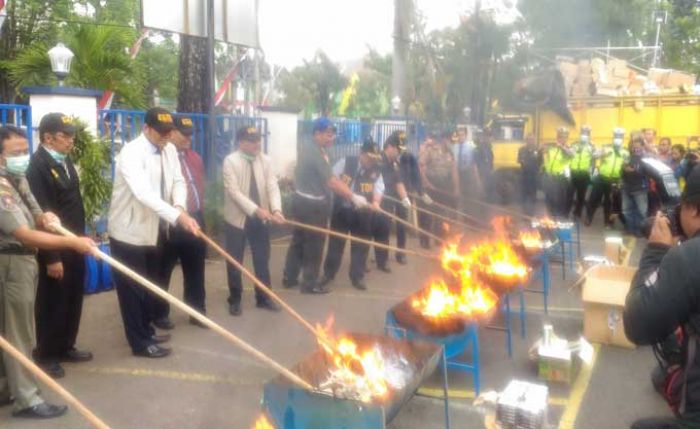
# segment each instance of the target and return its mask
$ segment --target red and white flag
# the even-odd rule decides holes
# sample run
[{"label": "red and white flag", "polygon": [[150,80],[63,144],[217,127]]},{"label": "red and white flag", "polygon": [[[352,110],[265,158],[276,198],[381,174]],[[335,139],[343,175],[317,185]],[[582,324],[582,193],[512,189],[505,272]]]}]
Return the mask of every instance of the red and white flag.
[{"label": "red and white flag", "polygon": [[[110,108],[114,98],[114,92],[110,90],[104,91],[102,96],[98,103],[98,109],[108,109]],[[148,31],[147,29],[144,29],[139,37],[130,50],[130,57],[132,60],[136,58],[146,37],[147,37]],[[4,1],[0,0],[0,3]]]},{"label": "red and white flag", "polygon": [[7,2],[4,0],[0,0],[0,29],[1,29],[5,19],[7,15],[6,12],[6,6],[9,1]]}]

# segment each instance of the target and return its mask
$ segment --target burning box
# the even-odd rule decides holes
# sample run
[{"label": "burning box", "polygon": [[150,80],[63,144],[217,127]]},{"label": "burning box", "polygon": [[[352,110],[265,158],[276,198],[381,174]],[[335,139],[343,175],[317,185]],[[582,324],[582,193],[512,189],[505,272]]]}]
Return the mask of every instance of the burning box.
[{"label": "burning box", "polygon": [[367,401],[348,396],[342,386],[334,385],[332,374],[335,369],[334,364],[325,351],[320,349],[296,365],[292,370],[311,385],[317,386],[317,390],[311,391],[298,387],[280,375],[264,385],[263,406],[276,428],[281,429],[296,429],[300,428],[321,429],[340,427],[347,429],[383,429],[394,418],[401,408],[415,393],[424,380],[431,376],[438,366],[442,355],[442,350],[438,345],[422,342],[409,342],[385,337],[363,334],[347,334],[359,348],[376,350],[382,359],[383,374],[379,374],[387,384],[387,391],[380,396]]},{"label": "burning box", "polygon": [[588,341],[634,349],[635,345],[628,340],[624,332],[622,317],[626,297],[633,277],[636,271],[635,267],[598,265],[589,271],[583,287],[582,295],[584,311],[584,336]]},{"label": "burning box", "polygon": [[496,407],[496,418],[498,423],[502,429],[543,429],[547,427],[547,414],[548,392],[547,386],[517,380],[513,380],[508,385],[505,390],[498,395],[498,399]]}]

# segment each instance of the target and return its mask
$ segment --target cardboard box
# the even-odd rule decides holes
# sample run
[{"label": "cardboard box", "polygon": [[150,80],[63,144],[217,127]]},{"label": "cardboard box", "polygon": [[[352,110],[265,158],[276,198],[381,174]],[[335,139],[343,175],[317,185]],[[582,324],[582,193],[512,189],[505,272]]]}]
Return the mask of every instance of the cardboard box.
[{"label": "cardboard box", "polygon": [[621,264],[623,256],[623,242],[622,237],[606,237],[605,242],[605,247],[604,256],[614,264]]},{"label": "cardboard box", "polygon": [[567,384],[571,384],[575,377],[577,370],[572,354],[568,347],[554,347],[538,346],[538,375],[539,379],[549,382],[557,382]]},{"label": "cardboard box", "polygon": [[672,88],[676,88],[685,86],[690,87],[694,86],[696,80],[694,75],[688,73],[672,70],[667,74],[666,79],[666,87]]},{"label": "cardboard box", "polygon": [[584,337],[591,342],[630,348],[637,347],[628,340],[624,332],[622,316],[626,297],[632,279],[637,270],[635,267],[598,265],[589,271],[583,287],[582,297],[584,310]]}]

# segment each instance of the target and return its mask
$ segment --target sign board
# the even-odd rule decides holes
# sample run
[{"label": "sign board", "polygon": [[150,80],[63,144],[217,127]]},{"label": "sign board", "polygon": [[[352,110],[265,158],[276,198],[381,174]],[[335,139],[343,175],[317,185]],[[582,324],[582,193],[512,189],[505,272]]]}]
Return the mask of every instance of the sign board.
[{"label": "sign board", "polygon": [[[144,27],[200,37],[207,37],[207,0],[141,0],[142,23]],[[214,0],[215,38],[224,42],[256,48],[259,48],[258,19],[258,0]]]}]

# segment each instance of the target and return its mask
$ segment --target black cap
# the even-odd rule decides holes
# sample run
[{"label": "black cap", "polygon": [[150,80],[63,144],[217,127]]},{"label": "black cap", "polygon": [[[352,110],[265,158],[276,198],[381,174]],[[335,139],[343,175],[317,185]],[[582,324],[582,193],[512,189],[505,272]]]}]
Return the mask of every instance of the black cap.
[{"label": "black cap", "polygon": [[61,132],[70,135],[75,135],[76,131],[76,128],[71,117],[68,116],[61,113],[50,113],[43,116],[40,122],[39,128],[40,138],[46,133],[54,133]]},{"label": "black cap", "polygon": [[685,189],[682,194],[681,199],[684,203],[695,203],[700,202],[700,168],[694,167],[688,177],[686,181]]},{"label": "black cap", "polygon": [[245,126],[238,129],[236,135],[236,141],[239,142],[242,140],[253,142],[257,142],[261,140],[261,136],[256,127],[250,126]]},{"label": "black cap", "polygon": [[382,157],[381,156],[377,145],[371,140],[371,136],[370,138],[366,139],[361,148],[361,153],[369,156],[372,158],[378,159]]},{"label": "black cap", "polygon": [[175,125],[173,115],[166,109],[159,107],[155,107],[147,110],[145,117],[144,123],[161,134],[166,134],[175,129]]},{"label": "black cap", "polygon": [[407,140],[405,131],[401,130],[396,130],[386,139],[384,145],[386,146],[388,145],[393,146],[400,150],[404,150],[406,147],[406,140]]},{"label": "black cap", "polygon": [[193,122],[191,118],[187,116],[176,116],[174,120],[175,120],[175,126],[179,132],[186,136],[191,136],[194,132],[194,126]]}]

